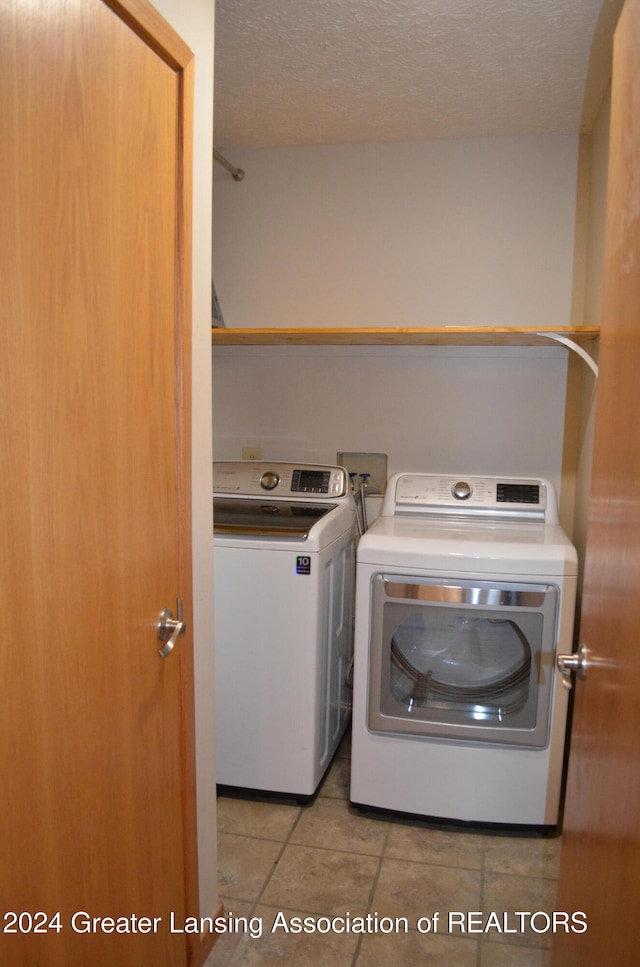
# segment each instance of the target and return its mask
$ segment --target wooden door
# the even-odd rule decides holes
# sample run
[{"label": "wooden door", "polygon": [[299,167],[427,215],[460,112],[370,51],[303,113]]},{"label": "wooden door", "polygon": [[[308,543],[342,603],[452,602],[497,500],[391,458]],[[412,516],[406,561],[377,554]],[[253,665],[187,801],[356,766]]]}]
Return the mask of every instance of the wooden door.
[{"label": "wooden door", "polygon": [[588,931],[580,936],[559,934],[555,937],[552,963],[558,967],[637,963],[640,852],[640,458],[638,439],[640,394],[640,0],[627,0],[615,36],[604,295],[593,480],[590,510],[581,639],[590,652],[591,666],[584,681],[577,683],[564,828],[558,910],[587,912]]},{"label": "wooden door", "polygon": [[163,661],[154,627],[161,608],[175,609],[180,596],[190,623],[189,253],[191,53],[145,0],[28,0],[6,0],[0,13],[0,148],[2,179],[0,412],[2,468],[0,507],[1,558],[0,867],[0,962],[15,967],[100,967],[186,964],[190,940],[180,929],[196,910],[192,668],[190,630]]}]

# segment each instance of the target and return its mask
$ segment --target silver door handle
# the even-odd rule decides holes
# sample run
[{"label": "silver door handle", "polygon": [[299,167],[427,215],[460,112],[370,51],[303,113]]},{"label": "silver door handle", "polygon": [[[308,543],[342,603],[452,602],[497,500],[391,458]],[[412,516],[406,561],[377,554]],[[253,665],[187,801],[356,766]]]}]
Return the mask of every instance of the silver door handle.
[{"label": "silver door handle", "polygon": [[186,621],[182,620],[182,602],[178,599],[177,606],[177,619],[174,619],[171,610],[165,608],[160,612],[156,626],[157,636],[159,640],[166,643],[158,650],[161,657],[166,658],[173,650],[179,636],[185,632],[187,627]]},{"label": "silver door handle", "polygon": [[569,655],[558,655],[556,659],[556,666],[563,676],[563,683],[567,688],[571,689],[571,675],[575,672],[577,678],[581,680],[585,679],[589,662],[588,661],[588,653],[585,646],[581,645],[576,653]]}]

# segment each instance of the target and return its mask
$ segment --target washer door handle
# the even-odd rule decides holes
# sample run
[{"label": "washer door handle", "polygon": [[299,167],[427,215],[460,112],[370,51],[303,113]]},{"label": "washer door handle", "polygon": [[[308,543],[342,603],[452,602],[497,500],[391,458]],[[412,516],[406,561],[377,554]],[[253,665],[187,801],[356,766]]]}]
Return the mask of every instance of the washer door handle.
[{"label": "washer door handle", "polygon": [[585,646],[581,645],[576,653],[568,655],[558,655],[556,659],[556,664],[563,677],[563,684],[570,690],[572,686],[571,675],[575,672],[577,679],[584,680],[586,676],[589,663],[587,650]]},{"label": "washer door handle", "polygon": [[182,618],[182,603],[179,598],[177,601],[177,619],[174,619],[171,610],[166,608],[160,612],[156,626],[157,636],[159,640],[166,643],[158,650],[161,657],[166,658],[173,650],[179,636],[185,632],[188,624]]}]

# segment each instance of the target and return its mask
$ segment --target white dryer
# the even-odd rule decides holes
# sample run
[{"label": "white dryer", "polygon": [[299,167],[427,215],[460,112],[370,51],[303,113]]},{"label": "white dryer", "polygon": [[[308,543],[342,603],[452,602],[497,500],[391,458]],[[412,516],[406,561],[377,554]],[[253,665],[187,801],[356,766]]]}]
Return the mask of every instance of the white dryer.
[{"label": "white dryer", "polygon": [[355,507],[347,472],[341,467],[245,461],[214,462],[214,590],[216,766],[218,784],[257,791],[282,793],[302,799],[314,794],[348,725],[352,697],[347,681],[352,660],[356,525]]},{"label": "white dryer", "polygon": [[445,820],[529,826],[557,826],[560,808],[568,698],[554,659],[559,650],[571,653],[577,573],[577,553],[558,523],[556,497],[548,480],[402,473],[390,479],[381,515],[363,536],[358,546],[351,787],[351,803]]}]

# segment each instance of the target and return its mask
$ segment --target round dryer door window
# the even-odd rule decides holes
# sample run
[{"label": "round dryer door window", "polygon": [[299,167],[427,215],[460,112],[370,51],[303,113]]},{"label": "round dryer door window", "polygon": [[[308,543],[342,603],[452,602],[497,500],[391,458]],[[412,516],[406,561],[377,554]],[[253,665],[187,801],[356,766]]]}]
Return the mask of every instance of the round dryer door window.
[{"label": "round dryer door window", "polygon": [[486,712],[513,712],[526,702],[531,661],[531,649],[525,636],[515,621],[507,619],[480,618],[461,612],[423,609],[410,613],[394,632],[391,642],[391,691],[397,699],[407,705],[427,706],[431,702],[459,703],[486,706]]},{"label": "round dryer door window", "polygon": [[550,585],[439,580],[378,574],[372,578],[371,649],[367,722],[372,731],[425,735],[543,747],[547,742],[553,678],[557,590]]}]

